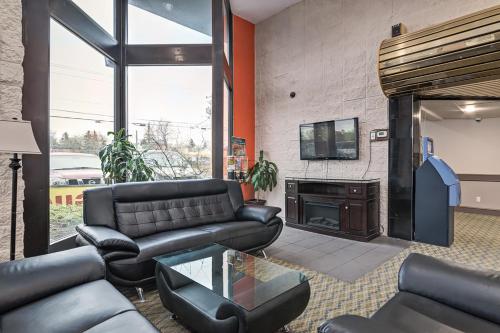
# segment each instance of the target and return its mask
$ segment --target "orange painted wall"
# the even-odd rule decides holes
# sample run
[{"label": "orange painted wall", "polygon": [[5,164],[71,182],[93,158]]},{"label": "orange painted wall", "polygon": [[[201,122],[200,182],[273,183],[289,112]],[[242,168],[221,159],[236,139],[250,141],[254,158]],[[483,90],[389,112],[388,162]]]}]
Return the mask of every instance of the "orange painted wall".
[{"label": "orange painted wall", "polygon": [[[247,146],[247,154],[249,158],[249,166],[254,165],[255,153],[255,44],[254,46],[255,25],[237,16],[233,15],[233,128],[234,136],[245,138]],[[245,200],[253,198],[254,194],[252,186],[243,185],[243,191]]]}]

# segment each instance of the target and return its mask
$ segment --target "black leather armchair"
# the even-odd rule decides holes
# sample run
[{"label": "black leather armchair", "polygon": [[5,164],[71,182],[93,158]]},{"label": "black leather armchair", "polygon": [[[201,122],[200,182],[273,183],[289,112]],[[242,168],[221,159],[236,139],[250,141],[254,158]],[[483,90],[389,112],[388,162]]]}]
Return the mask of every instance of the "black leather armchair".
[{"label": "black leather armchair", "polygon": [[362,317],[350,315],[343,316],[327,321],[319,327],[318,332],[323,333],[376,333],[380,332],[389,333],[412,333],[423,332],[430,333],[437,332],[442,333],[471,332],[486,333],[500,332],[500,272],[484,272],[468,269],[457,265],[419,254],[413,253],[408,256],[400,268],[398,286],[400,291],[369,319]]},{"label": "black leather armchair", "polygon": [[15,261],[0,264],[0,332],[6,333],[23,332],[51,333],[92,332],[124,332],[125,328],[128,332],[159,332],[143,316],[138,313],[133,305],[105,279],[105,266],[102,258],[93,247],[82,247],[76,249]]},{"label": "black leather armchair", "polygon": [[126,286],[140,286],[154,279],[155,263],[152,257],[180,250],[215,242],[237,250],[252,252],[263,249],[277,239],[283,227],[283,222],[277,215],[281,208],[260,206],[249,206],[244,204],[241,188],[238,182],[213,179],[202,180],[170,181],[118,184],[84,191],[84,224],[77,227],[78,234],[77,245],[92,245],[97,248],[107,263],[108,271],[107,277],[111,282]]}]

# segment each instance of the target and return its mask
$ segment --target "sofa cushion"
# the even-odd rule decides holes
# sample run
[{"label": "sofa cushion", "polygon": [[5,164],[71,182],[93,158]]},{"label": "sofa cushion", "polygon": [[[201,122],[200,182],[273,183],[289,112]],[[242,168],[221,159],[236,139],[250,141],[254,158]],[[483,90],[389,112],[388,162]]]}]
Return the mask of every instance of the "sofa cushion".
[{"label": "sofa cushion", "polygon": [[235,238],[246,235],[252,234],[256,234],[266,230],[266,225],[256,221],[230,221],[232,222],[218,223],[197,227],[200,229],[211,233],[214,237],[214,242],[222,241],[231,238]]},{"label": "sofa cushion", "polygon": [[115,275],[120,276],[126,276],[131,280],[138,281],[153,276],[155,264],[153,257],[205,244],[211,243],[215,241],[214,236],[209,232],[196,228],[182,229],[154,234],[139,238],[135,240],[140,250],[140,252],[137,257],[114,261],[109,263],[110,272]]},{"label": "sofa cushion", "polygon": [[237,250],[251,250],[269,242],[279,234],[282,224],[278,224],[271,226],[267,226],[259,222],[253,221],[230,221],[230,222],[211,224],[192,228],[169,231],[138,238],[135,240],[140,249],[140,254],[136,257],[113,261],[109,262],[109,272],[115,277],[127,276],[129,280],[138,282],[152,277],[156,264],[153,257],[215,242]]},{"label": "sofa cushion", "polygon": [[153,332],[159,332],[149,321],[136,311],[127,311],[113,317],[89,329],[84,333],[113,333],[136,332],[144,333]]},{"label": "sofa cushion", "polygon": [[199,179],[191,180],[175,180],[165,181],[143,182],[120,183],[112,186],[112,193],[113,201],[120,202],[129,202],[150,201],[205,196],[226,193],[228,192],[228,186],[226,181],[219,179]]},{"label": "sofa cushion", "polygon": [[256,229],[255,232],[249,233],[241,233],[234,237],[226,238],[217,240],[216,242],[229,248],[242,251],[249,252],[256,250],[269,243],[276,239],[279,235],[281,231],[282,227],[282,223],[274,224],[274,225],[265,227],[261,229]]},{"label": "sofa cushion", "polygon": [[225,193],[203,196],[150,201],[130,202],[115,202],[115,209],[117,222],[119,231],[132,238],[136,238],[166,231],[193,227],[213,223],[235,220],[233,207],[227,192]]},{"label": "sofa cushion", "polygon": [[[128,311],[136,311],[134,306],[106,280],[99,280],[74,287],[5,313],[0,318],[0,331],[5,333],[18,332],[33,332],[42,333],[46,332],[61,333],[83,332],[115,316]],[[36,275],[32,277],[36,279]]]},{"label": "sofa cushion", "polygon": [[207,244],[213,242],[214,240],[213,236],[209,233],[198,228],[190,228],[186,229],[176,230],[173,231],[160,233],[147,236],[136,239],[136,242],[140,250],[140,255],[136,258],[138,262],[150,259],[155,256],[161,255],[197,246],[201,244]]},{"label": "sofa cushion", "polygon": [[405,292],[400,292],[389,301],[377,312],[373,315],[372,320],[379,322],[383,322],[396,329],[402,332],[414,333],[425,332],[453,333],[464,332],[479,332],[483,333],[498,332],[499,327],[493,323],[435,301],[428,298]]},{"label": "sofa cushion", "polygon": [[282,225],[281,223],[270,226],[256,221],[234,221],[229,222],[206,225],[198,227],[200,229],[209,232],[213,235],[213,241],[220,244],[233,249],[246,251],[255,249],[260,246],[271,242],[273,238],[278,237]]}]

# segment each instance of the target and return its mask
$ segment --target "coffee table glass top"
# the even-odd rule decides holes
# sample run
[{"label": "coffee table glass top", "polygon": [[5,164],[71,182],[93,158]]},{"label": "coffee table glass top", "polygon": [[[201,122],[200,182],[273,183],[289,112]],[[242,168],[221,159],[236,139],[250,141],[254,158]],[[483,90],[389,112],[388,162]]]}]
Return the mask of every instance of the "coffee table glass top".
[{"label": "coffee table glass top", "polygon": [[239,251],[217,244],[211,244],[190,249],[179,251],[153,258],[158,262],[170,268],[193,281],[207,288],[216,294],[249,311],[254,309],[280,295],[308,281],[309,277],[303,273]]}]

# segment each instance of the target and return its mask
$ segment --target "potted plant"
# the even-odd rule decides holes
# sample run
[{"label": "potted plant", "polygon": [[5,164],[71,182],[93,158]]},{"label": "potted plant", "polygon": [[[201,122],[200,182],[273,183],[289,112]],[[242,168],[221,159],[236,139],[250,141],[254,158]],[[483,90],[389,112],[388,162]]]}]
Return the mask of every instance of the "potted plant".
[{"label": "potted plant", "polygon": [[143,157],[143,152],[139,152],[137,148],[129,141],[124,128],[114,132],[108,132],[108,134],[113,136],[112,142],[103,147],[99,152],[99,157],[101,161],[101,168],[105,179],[108,184],[113,183],[133,182],[142,181],[149,181],[154,179],[154,173],[152,168],[148,166]]},{"label": "potted plant", "polygon": [[263,205],[266,203],[266,200],[260,199],[260,192],[269,190],[270,191],[277,186],[277,180],[278,168],[276,164],[264,159],[264,155],[263,150],[260,150],[259,159],[249,170],[245,183],[250,183],[253,185],[256,195],[256,199],[249,200],[248,203],[252,204]]}]

